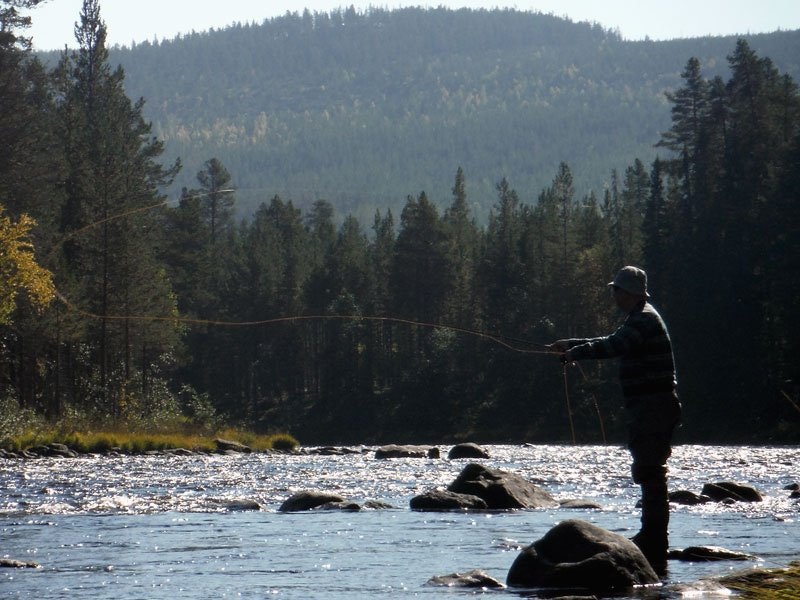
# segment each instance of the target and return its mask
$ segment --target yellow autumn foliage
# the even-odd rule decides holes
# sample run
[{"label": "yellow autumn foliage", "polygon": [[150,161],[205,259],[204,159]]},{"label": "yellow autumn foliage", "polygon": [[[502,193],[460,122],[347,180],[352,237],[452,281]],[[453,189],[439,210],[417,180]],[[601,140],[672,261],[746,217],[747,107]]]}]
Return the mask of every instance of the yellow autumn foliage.
[{"label": "yellow autumn foliage", "polygon": [[28,234],[36,224],[35,220],[24,214],[16,223],[3,213],[5,209],[0,204],[0,324],[8,323],[16,307],[17,298],[20,291],[25,290],[34,306],[38,308],[44,308],[52,301],[55,291],[51,272],[36,263],[34,247]]}]

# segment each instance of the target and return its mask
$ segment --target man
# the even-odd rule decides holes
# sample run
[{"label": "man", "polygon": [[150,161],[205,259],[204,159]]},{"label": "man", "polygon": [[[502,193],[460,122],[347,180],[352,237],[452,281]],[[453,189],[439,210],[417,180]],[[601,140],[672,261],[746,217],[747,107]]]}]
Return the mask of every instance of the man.
[{"label": "man", "polygon": [[610,284],[616,304],[627,316],[621,326],[608,336],[588,339],[561,339],[549,347],[559,353],[563,362],[621,357],[619,375],[624,397],[629,436],[628,444],[632,457],[632,474],[634,482],[641,486],[642,496],[641,530],[633,539],[657,572],[665,572],[667,559],[669,510],[666,461],[671,454],[672,433],[680,421],[681,407],[676,392],[676,377],[670,337],[661,316],[648,301],[647,277],[643,269],[627,265],[619,271]]}]

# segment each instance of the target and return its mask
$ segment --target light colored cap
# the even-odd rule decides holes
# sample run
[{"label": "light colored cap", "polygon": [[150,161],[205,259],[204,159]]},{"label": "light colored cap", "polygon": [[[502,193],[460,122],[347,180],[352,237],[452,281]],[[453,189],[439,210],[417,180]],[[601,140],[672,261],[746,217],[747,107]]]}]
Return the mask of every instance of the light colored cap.
[{"label": "light colored cap", "polygon": [[607,286],[616,286],[632,294],[649,298],[650,296],[647,290],[647,276],[644,270],[633,266],[625,266],[617,273],[613,281],[609,282]]}]

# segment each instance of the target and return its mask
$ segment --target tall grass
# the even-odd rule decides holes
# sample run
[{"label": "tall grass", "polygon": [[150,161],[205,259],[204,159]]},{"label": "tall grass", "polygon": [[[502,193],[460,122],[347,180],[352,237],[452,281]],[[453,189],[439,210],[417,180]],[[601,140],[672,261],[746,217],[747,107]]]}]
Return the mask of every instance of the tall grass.
[{"label": "tall grass", "polygon": [[81,453],[105,453],[111,451],[134,454],[180,448],[196,452],[214,452],[217,448],[216,439],[221,438],[242,444],[257,452],[273,450],[291,451],[299,446],[299,442],[288,433],[260,434],[244,429],[225,427],[206,396],[185,387],[176,397],[163,389],[149,411],[144,409],[139,399],[129,398],[124,411],[115,417],[95,411],[66,406],[58,420],[49,421],[34,411],[22,408],[15,398],[8,396],[0,397],[0,448],[18,453],[39,446],[59,443]]},{"label": "tall grass", "polygon": [[19,452],[40,446],[57,443],[62,444],[80,453],[106,453],[113,451],[129,454],[139,454],[151,451],[160,451],[181,448],[195,452],[214,452],[217,448],[216,439],[221,438],[243,444],[258,452],[274,450],[290,451],[300,446],[296,439],[285,433],[266,435],[232,429],[227,429],[215,435],[188,434],[180,432],[176,433],[116,431],[76,432],[65,432],[58,430],[28,432],[0,441],[0,447],[13,452]]}]

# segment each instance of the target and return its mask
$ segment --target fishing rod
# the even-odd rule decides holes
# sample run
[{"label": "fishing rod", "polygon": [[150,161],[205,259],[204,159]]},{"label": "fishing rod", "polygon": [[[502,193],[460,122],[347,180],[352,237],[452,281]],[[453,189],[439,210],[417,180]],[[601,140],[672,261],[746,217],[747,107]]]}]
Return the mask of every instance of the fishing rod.
[{"label": "fishing rod", "polygon": [[[200,325],[230,327],[243,327],[266,326],[282,323],[294,322],[336,320],[341,321],[358,321],[394,323],[456,332],[484,339],[516,352],[531,354],[557,354],[549,345],[528,340],[520,339],[454,325],[426,322],[405,318],[389,316],[359,315],[298,315],[278,317],[257,320],[235,321],[178,316],[136,315],[102,315],[82,309],[74,304],[57,289],[56,297],[68,309],[87,318],[114,321],[151,321],[181,323],[189,325]],[[514,344],[525,344],[531,347],[523,347]]]},{"label": "fishing rod", "polygon": [[[214,319],[204,319],[181,316],[127,315],[102,315],[81,309],[68,300],[69,299],[56,288],[55,295],[67,308],[88,318],[117,321],[154,321],[213,326],[240,327],[267,326],[280,323],[335,320],[345,321],[360,321],[403,324],[413,326],[444,330],[469,335],[492,342],[512,351],[527,354],[561,354],[549,345],[521,338],[501,335],[455,325],[431,323],[405,318],[389,316],[359,315],[298,315],[246,321],[226,321]],[[66,241],[86,230],[111,221],[164,206],[176,200],[167,199],[154,204],[136,208],[113,215],[75,230],[64,236],[51,250],[51,254]],[[572,441],[576,444],[576,437],[567,376],[567,363],[564,363],[562,373]],[[602,417],[596,397],[592,394],[604,444],[606,439]],[[207,196],[217,193],[232,193],[235,189],[224,189],[211,192],[202,192],[180,198],[194,198]],[[588,379],[584,371],[579,368],[584,379]]]},{"label": "fishing rod", "polygon": [[[209,196],[219,193],[231,193],[237,191],[233,188],[227,189],[228,188],[209,192],[199,192],[192,194],[184,195],[177,199],[173,199],[167,198],[156,203],[131,209],[126,211],[108,216],[66,233],[54,244],[47,256],[52,257],[56,250],[68,241],[85,231],[116,220],[169,205],[170,203]],[[137,194],[127,196],[121,198],[139,196]]]},{"label": "fishing rod", "polygon": [[[432,323],[397,317],[365,315],[298,315],[246,321],[228,321],[175,316],[159,316],[101,315],[80,309],[73,304],[56,289],[56,296],[67,308],[88,318],[120,321],[129,320],[179,322],[184,324],[232,327],[243,327],[266,326],[282,323],[335,320],[336,321],[359,321],[402,324],[428,328],[445,330],[477,337],[495,343],[512,351],[527,354],[561,354],[549,345],[529,340],[521,339],[458,326]],[[569,364],[576,365],[584,379],[588,381],[587,375],[577,362],[569,363],[562,362],[562,374],[566,406],[570,429],[572,443],[576,445],[577,439],[570,396],[567,369]],[[596,411],[603,443],[607,443],[603,419],[595,393],[590,393]],[[525,344],[531,347],[522,347],[515,344]]]}]

